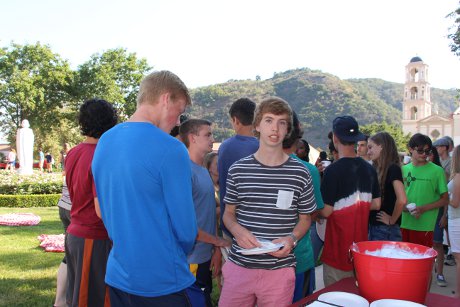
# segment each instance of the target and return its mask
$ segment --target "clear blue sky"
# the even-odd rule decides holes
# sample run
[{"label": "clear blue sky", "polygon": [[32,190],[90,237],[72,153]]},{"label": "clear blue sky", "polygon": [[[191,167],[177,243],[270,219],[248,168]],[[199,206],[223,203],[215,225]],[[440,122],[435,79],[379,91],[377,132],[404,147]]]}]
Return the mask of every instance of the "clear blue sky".
[{"label": "clear blue sky", "polygon": [[223,82],[232,79],[254,79],[257,74],[264,79],[272,77],[273,73],[303,67],[320,70],[345,78],[377,78],[400,83],[404,83],[404,67],[412,57],[418,55],[430,66],[430,82],[433,87],[444,88],[460,88],[460,59],[450,52],[446,36],[454,21],[444,17],[459,6],[458,0],[331,0],[320,1],[292,0],[281,1],[235,0],[183,1],[175,0],[151,1],[87,0],[71,1],[61,0],[23,1],[19,0],[9,1],[3,0],[0,12],[0,46],[7,46],[12,41],[20,44],[40,42],[49,45],[52,50],[68,60],[74,68],[89,59],[90,55],[115,47],[124,47],[141,57],[145,57],[154,69],[168,69],[179,75],[190,88]]}]

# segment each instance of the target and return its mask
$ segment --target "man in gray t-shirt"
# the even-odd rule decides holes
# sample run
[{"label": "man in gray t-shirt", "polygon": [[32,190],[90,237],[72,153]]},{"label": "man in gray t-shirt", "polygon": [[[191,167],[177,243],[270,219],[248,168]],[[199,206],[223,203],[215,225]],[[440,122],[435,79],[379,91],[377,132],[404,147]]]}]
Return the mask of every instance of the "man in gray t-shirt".
[{"label": "man in gray t-shirt", "polygon": [[451,170],[451,158],[449,155],[449,140],[443,137],[434,142],[433,145],[436,149],[438,153],[440,160],[442,166],[446,174],[447,181],[448,179],[449,181]]}]

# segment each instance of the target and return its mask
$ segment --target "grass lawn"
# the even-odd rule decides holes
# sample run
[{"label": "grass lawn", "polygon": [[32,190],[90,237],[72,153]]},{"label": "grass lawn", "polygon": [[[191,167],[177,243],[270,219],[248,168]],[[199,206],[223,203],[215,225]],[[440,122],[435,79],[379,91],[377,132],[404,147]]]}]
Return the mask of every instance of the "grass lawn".
[{"label": "grass lawn", "polygon": [[39,246],[39,242],[37,238],[40,234],[58,234],[63,233],[63,227],[59,218],[58,207],[49,207],[45,208],[0,208],[0,214],[15,213],[33,213],[41,217],[41,222],[36,226],[24,226],[18,227],[0,226],[0,306],[51,306],[54,302],[56,283],[56,276],[58,267],[63,257],[64,253],[53,253],[45,252]]},{"label": "grass lawn", "polygon": [[[58,234],[63,233],[63,227],[59,217],[58,207],[57,207],[35,208],[0,208],[0,214],[15,213],[33,213],[41,217],[41,222],[36,226],[24,226],[18,227],[0,226],[0,306],[52,306],[54,302],[56,285],[56,276],[58,267],[65,253],[53,253],[45,252],[39,246],[39,242],[37,238],[40,234]],[[213,303],[217,305],[219,294],[218,288],[214,279],[214,284],[212,296]]]}]

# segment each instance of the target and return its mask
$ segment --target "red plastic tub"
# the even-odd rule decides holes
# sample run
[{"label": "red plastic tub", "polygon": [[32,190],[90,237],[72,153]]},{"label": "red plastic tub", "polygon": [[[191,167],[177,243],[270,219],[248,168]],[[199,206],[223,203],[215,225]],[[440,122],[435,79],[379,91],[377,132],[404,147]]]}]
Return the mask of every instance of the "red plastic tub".
[{"label": "red plastic tub", "polygon": [[[406,300],[424,304],[431,282],[431,275],[435,258],[437,254],[433,249],[421,245],[404,242],[382,241],[364,241],[355,244],[350,247],[351,252],[360,294],[370,302],[381,299],[395,299]],[[384,244],[396,245],[405,249],[409,249],[413,252],[420,253],[428,252],[429,257],[420,259],[403,259],[387,258],[370,255],[365,254],[365,251],[375,251],[381,249]]]}]

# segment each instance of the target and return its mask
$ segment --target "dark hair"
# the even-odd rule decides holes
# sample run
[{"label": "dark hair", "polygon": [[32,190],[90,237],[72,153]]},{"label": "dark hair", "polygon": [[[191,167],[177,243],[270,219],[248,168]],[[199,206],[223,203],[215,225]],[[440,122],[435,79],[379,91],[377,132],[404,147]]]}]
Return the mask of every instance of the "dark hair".
[{"label": "dark hair", "polygon": [[252,125],[254,114],[256,107],[256,106],[255,102],[254,102],[248,98],[241,98],[237,100],[231,105],[231,106],[229,110],[229,114],[231,118],[235,117],[240,121],[242,125],[247,126]]},{"label": "dark hair", "polygon": [[95,99],[86,100],[81,106],[79,112],[78,120],[80,128],[81,134],[85,136],[92,137],[97,139],[101,137],[102,134],[117,124],[118,119],[116,111],[112,104],[102,99]]},{"label": "dark hair", "polygon": [[327,160],[327,153],[325,151],[321,151],[319,155],[321,161],[322,160]]},{"label": "dark hair", "polygon": [[353,146],[357,143],[356,142],[352,141],[345,141],[341,139],[340,138],[337,134],[336,136],[336,140],[337,139],[339,143],[345,146]]},{"label": "dark hair", "polygon": [[310,147],[308,142],[304,139],[300,139],[300,143],[301,142],[304,144],[305,148],[305,154],[306,154],[304,158],[302,159],[307,162],[311,161],[309,159]]},{"label": "dark hair", "polygon": [[193,134],[198,135],[201,126],[211,126],[211,122],[208,121],[203,119],[189,119],[182,123],[179,129],[179,133],[182,141],[186,146],[188,148],[190,144],[188,139],[188,135]]},{"label": "dark hair", "polygon": [[[179,136],[179,129],[180,125],[176,125],[171,131],[170,134],[171,136],[176,137],[178,134]],[[188,119],[186,115],[185,114],[181,114],[179,118],[179,120],[180,124],[181,124]]]},{"label": "dark hair", "polygon": [[415,148],[422,149],[426,144],[430,148],[432,147],[432,143],[431,139],[427,136],[420,133],[415,133],[410,139],[408,143],[408,147],[413,149]]},{"label": "dark hair", "polygon": [[293,110],[293,128],[291,132],[290,136],[284,139],[282,145],[284,150],[285,149],[289,148],[292,146],[298,141],[301,136],[300,122],[296,113]]},{"label": "dark hair", "polygon": [[441,167],[442,167],[442,166],[439,155],[435,147],[431,147],[431,153],[433,156],[433,158],[431,162]]},{"label": "dark hair", "polygon": [[[329,148],[330,153],[332,154],[333,151],[338,152],[333,143],[333,131],[331,131],[328,133],[328,137],[330,140],[330,142],[328,146]],[[342,141],[336,134],[336,139],[343,145],[354,145],[357,143],[353,142],[348,142]]]},{"label": "dark hair", "polygon": [[331,155],[334,153],[332,152],[338,152],[334,145],[332,140],[331,140],[328,145],[328,148]]}]

